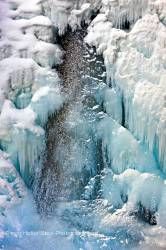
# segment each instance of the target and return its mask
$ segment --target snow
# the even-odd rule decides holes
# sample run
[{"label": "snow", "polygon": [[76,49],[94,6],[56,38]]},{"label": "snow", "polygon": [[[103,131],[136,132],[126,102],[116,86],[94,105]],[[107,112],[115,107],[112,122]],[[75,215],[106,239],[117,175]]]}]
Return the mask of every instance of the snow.
[{"label": "snow", "polygon": [[[20,202],[26,189],[20,177],[30,187],[40,168],[40,159],[45,143],[45,132],[43,128],[49,117],[59,110],[64,102],[60,87],[60,80],[54,67],[62,62],[63,53],[57,44],[53,44],[56,29],[63,35],[68,25],[74,30],[79,28],[82,22],[89,23],[92,15],[102,6],[100,12],[90,25],[88,29],[88,34],[85,40],[89,45],[96,47],[97,53],[103,55],[107,73],[107,86],[102,89],[103,106],[106,113],[97,126],[97,139],[102,142],[102,154],[105,168],[101,177],[101,190],[104,201],[110,212],[101,215],[102,219],[97,218],[101,228],[108,232],[118,227],[121,222],[128,226],[132,212],[140,210],[140,205],[155,214],[157,223],[161,226],[166,227],[166,183],[165,179],[166,169],[166,106],[165,102],[166,62],[166,2],[162,0],[136,0],[70,1],[50,0],[46,1],[36,0],[10,0],[6,2],[0,1],[0,69],[1,75],[0,92],[0,212],[3,217],[7,209]],[[23,211],[30,213],[32,217],[26,214],[24,221],[11,213],[6,221],[4,217],[0,222],[21,229],[30,227],[28,222],[36,218],[36,224],[40,224],[38,218],[34,211],[29,210],[32,203],[32,199],[27,198],[30,205],[23,203]],[[70,157],[79,160],[81,170],[85,164],[81,151],[76,144]],[[85,189],[85,198],[90,199],[95,187],[96,177],[92,177]],[[80,120],[80,127],[77,132],[84,138],[89,135],[89,128],[84,127],[85,122]],[[86,148],[89,157],[88,166],[94,165],[91,159],[91,152]],[[71,117],[71,127],[74,122],[75,117]],[[121,126],[124,119],[125,128]],[[74,164],[73,168],[78,168]]]},{"label": "snow", "polygon": [[30,107],[37,115],[41,125],[43,126],[47,121],[48,120],[48,116],[54,114],[55,110],[59,110],[63,103],[63,98],[60,96],[59,89],[47,87],[42,87],[33,95]]},{"label": "snow", "polygon": [[[107,8],[103,9],[103,13],[99,14],[93,21],[88,29],[89,31],[85,41],[91,45],[96,47],[99,54],[103,54],[104,59],[107,72],[107,81],[120,94],[122,103],[123,103],[125,112],[125,126],[134,134],[135,138],[139,140],[147,146],[150,151],[154,154],[163,172],[166,173],[166,144],[165,107],[165,78],[166,74],[165,59],[166,28],[164,23],[160,22],[161,17],[156,6],[165,6],[164,1],[155,1],[144,8],[145,13],[143,15],[128,32],[114,28],[114,24],[110,18],[112,12],[106,13]],[[137,1],[137,5],[140,6],[139,1]],[[104,1],[104,5],[108,1]]]},{"label": "snow", "polygon": [[52,68],[58,65],[58,64],[62,63],[63,52],[62,51],[59,47],[58,45],[55,45],[41,41],[40,41],[38,42],[37,42],[33,50],[33,57],[36,62],[43,67],[48,67]]},{"label": "snow", "polygon": [[3,19],[0,20],[1,24],[0,59],[1,82],[0,85],[0,142],[1,148],[9,154],[10,158],[27,185],[30,186],[35,177],[35,175],[39,168],[39,159],[45,143],[45,134],[42,127],[47,122],[48,116],[59,110],[63,103],[64,99],[61,93],[59,79],[56,72],[51,69],[62,62],[63,53],[56,44],[52,44],[53,40],[53,25],[49,18],[42,15],[42,8],[41,1],[35,0],[26,2],[22,0],[11,0],[8,2],[0,3]]}]

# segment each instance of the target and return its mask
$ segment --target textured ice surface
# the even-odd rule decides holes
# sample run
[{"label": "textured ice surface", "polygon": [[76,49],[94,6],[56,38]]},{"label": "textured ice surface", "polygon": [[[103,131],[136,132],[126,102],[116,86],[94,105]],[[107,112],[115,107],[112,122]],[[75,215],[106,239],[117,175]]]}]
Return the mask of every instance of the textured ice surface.
[{"label": "textured ice surface", "polygon": [[[107,71],[107,81],[114,87],[116,91],[121,93],[121,97],[123,102],[125,113],[125,125],[134,135],[137,139],[146,144],[151,152],[153,152],[160,165],[163,172],[165,172],[166,162],[165,163],[166,149],[165,138],[166,134],[165,113],[165,76],[166,72],[165,67],[165,58],[166,28],[164,24],[160,21],[158,13],[155,3],[151,4],[149,2],[149,13],[145,13],[143,17],[136,22],[132,29],[127,32],[113,28],[114,24],[109,19],[108,13],[99,14],[93,21],[89,28],[89,33],[85,40],[91,45],[96,46],[98,52],[103,54]],[[165,4],[162,2],[163,9]]]},{"label": "textured ice surface", "polygon": [[26,193],[25,192],[25,188],[23,182],[17,172],[15,168],[9,159],[9,155],[1,151],[0,152],[0,217],[3,218],[5,217],[8,209],[17,204],[19,204]]},{"label": "textured ice surface", "polygon": [[[164,0],[135,0],[71,1],[9,0],[8,3],[0,0],[0,69],[1,73],[0,94],[0,140],[1,148],[9,153],[8,157],[4,152],[0,152],[0,211],[3,216],[1,222],[2,230],[20,231],[27,230],[64,230],[64,224],[62,227],[52,222],[43,228],[36,213],[32,208],[32,202],[31,198],[16,210],[6,213],[6,208],[17,203],[23,195],[24,187],[12,163],[16,168],[27,184],[31,183],[39,167],[39,160],[44,141],[44,132],[43,127],[49,116],[59,109],[64,102],[60,92],[59,77],[51,68],[62,62],[62,53],[57,45],[53,44],[57,27],[60,34],[64,33],[68,25],[74,30],[83,22],[89,23],[92,15],[102,6],[100,13],[91,23],[86,41],[97,49],[97,53],[103,55],[107,72],[107,82],[110,87],[105,87],[102,96],[103,107],[109,117],[102,113],[104,119],[98,124],[97,135],[102,144],[102,153],[105,169],[98,178],[101,179],[102,202],[97,200],[95,205],[89,203],[96,183],[96,177],[92,177],[85,189],[85,197],[87,201],[74,202],[62,205],[59,214],[77,227],[84,228],[90,225],[97,231],[111,235],[109,239],[99,234],[95,237],[89,232],[89,236],[72,237],[73,241],[61,245],[62,238],[43,240],[39,236],[37,239],[31,238],[14,239],[9,237],[3,238],[2,241],[7,249],[20,245],[30,249],[55,249],[55,244],[60,243],[59,249],[74,249],[73,242],[74,240],[76,248],[91,249],[106,248],[124,250],[129,241],[144,239],[145,243],[139,249],[146,249],[160,247],[164,249],[166,244],[164,240],[166,220],[166,192],[164,175],[166,171],[166,123],[165,98],[166,64],[165,50],[166,46],[166,4]],[[150,216],[147,221],[153,224],[155,219],[159,225],[153,228],[140,223],[136,219],[134,214],[140,212],[140,208]],[[78,148],[70,156],[75,159],[79,158],[80,166],[85,165]],[[88,135],[89,130],[81,129],[81,121],[78,133],[84,136]],[[75,117],[71,117],[72,120],[76,121]],[[100,243],[96,246],[97,239]],[[47,17],[42,15],[48,15],[51,19]],[[7,219],[4,215],[8,214]]]},{"label": "textured ice surface", "polygon": [[101,4],[101,0],[87,0],[89,1],[83,0],[79,1],[71,0],[70,1],[64,0],[65,1],[57,0],[48,0],[43,3],[44,8],[46,13],[51,19],[53,23],[58,29],[60,34],[64,33],[68,25],[74,30],[79,27],[81,26],[81,22],[89,23],[92,15],[95,12],[100,8]]},{"label": "textured ice surface", "polygon": [[[118,1],[107,1],[102,1],[102,9],[100,14],[93,20],[88,29],[88,34],[85,40],[89,45],[96,47],[97,53],[103,55],[107,72],[107,83],[111,88],[106,91],[103,100],[104,107],[109,117],[99,123],[98,134],[102,141],[103,155],[104,163],[107,168],[108,173],[103,178],[103,193],[110,204],[111,210],[115,208],[120,208],[119,214],[123,214],[122,210],[129,211],[139,208],[140,204],[144,207],[152,212],[156,212],[157,224],[166,225],[165,212],[165,196],[166,142],[165,81],[166,72],[165,61],[165,46],[166,42],[165,11],[166,3],[163,1]],[[116,214],[107,216],[104,221],[104,225],[110,225],[107,227],[111,230],[113,217],[117,219],[118,210]],[[126,129],[117,124],[119,123],[125,125]]]},{"label": "textured ice surface", "polygon": [[137,141],[128,130],[121,126],[112,119],[108,117],[103,119],[98,125],[97,131],[99,136],[102,140],[102,146],[104,163],[106,164],[106,168],[110,168],[115,174],[119,174],[123,172],[128,168],[132,169],[136,169],[142,172],[153,172],[157,171],[157,166],[155,160],[152,156],[146,149],[146,148]]},{"label": "textured ice surface", "polygon": [[0,2],[1,6],[1,10],[3,17],[0,21],[1,30],[0,49],[0,69],[1,73],[0,96],[0,108],[1,112],[0,117],[1,125],[0,139],[1,147],[9,153],[11,158],[17,169],[27,184],[29,185],[33,179],[37,168],[40,156],[44,143],[44,131],[42,128],[47,120],[48,116],[52,114],[62,106],[63,100],[60,89],[59,79],[53,67],[62,62],[62,57],[63,53],[56,44],[52,44],[53,40],[53,26],[49,18],[42,15],[42,10],[41,1],[31,1],[27,3],[21,0],[17,1],[12,1],[6,2]]}]

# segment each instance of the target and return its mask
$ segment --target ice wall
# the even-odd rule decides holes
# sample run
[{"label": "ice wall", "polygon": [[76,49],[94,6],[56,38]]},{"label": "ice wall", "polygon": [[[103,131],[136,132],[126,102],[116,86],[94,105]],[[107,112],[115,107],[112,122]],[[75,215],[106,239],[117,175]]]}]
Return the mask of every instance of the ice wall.
[{"label": "ice wall", "polygon": [[4,151],[8,152],[11,159],[18,171],[20,173],[27,185],[31,186],[36,172],[39,167],[40,158],[44,145],[45,136],[43,128],[49,116],[59,109],[63,104],[64,99],[61,94],[60,85],[60,81],[55,70],[51,70],[62,61],[63,53],[58,45],[54,44],[54,28],[51,21],[48,17],[43,16],[41,1],[37,0],[28,2],[21,0],[12,0],[10,1],[1,3],[1,16],[0,25],[1,29],[0,46],[0,69],[1,73],[0,94],[0,141],[1,147]]},{"label": "ice wall", "polygon": [[[103,54],[107,71],[107,82],[110,88],[106,88],[103,97],[104,109],[109,116],[100,122],[97,131],[97,136],[102,142],[102,152],[105,169],[101,177],[101,185],[102,197],[108,205],[108,209],[112,213],[103,214],[100,222],[106,229],[106,225],[113,228],[113,222],[117,224],[117,218],[123,217],[123,212],[129,213],[138,212],[140,208],[148,210],[151,216],[148,222],[153,224],[155,219],[161,225],[165,225],[166,217],[165,212],[166,208],[165,199],[166,148],[165,107],[165,71],[166,67],[165,56],[166,38],[165,34],[166,14],[166,5],[164,0],[149,1],[133,0],[124,1],[103,0],[101,12],[90,25],[86,42],[96,47],[98,54]],[[22,0],[10,0],[8,4],[0,1],[0,24],[1,28],[0,39],[0,69],[1,73],[0,94],[0,142],[2,150],[7,151],[9,155],[6,160],[3,151],[0,160],[0,169],[2,164],[11,174],[12,178],[2,171],[1,185],[2,189],[1,201],[2,213],[12,200],[20,200],[19,195],[15,190],[15,184],[22,185],[19,177],[13,179],[17,174],[12,164],[13,163],[28,186],[30,186],[39,167],[40,154],[44,146],[44,132],[43,127],[49,116],[59,109],[63,103],[60,87],[60,80],[52,68],[61,62],[63,53],[57,45],[53,44],[57,27],[60,34],[64,33],[68,25],[74,30],[84,21],[89,23],[91,17],[101,6],[101,1],[49,1],[32,0],[28,1]],[[95,178],[91,178],[89,185],[94,187]],[[44,17],[43,14],[48,15],[51,19]],[[125,128],[119,125],[124,122]],[[12,160],[9,164],[8,157]]]},{"label": "ice wall", "polygon": [[[115,12],[110,9],[114,8],[112,1],[103,1],[103,11],[94,19],[89,28],[89,32],[86,38],[86,42],[96,47],[99,54],[103,54],[107,71],[107,82],[120,94],[125,113],[125,125],[133,134],[136,138],[146,145],[155,156],[163,172],[166,173],[166,123],[165,119],[166,115],[165,110],[165,78],[166,74],[165,61],[166,28],[165,23],[165,5],[164,1],[140,1],[132,2],[141,7],[143,2],[143,15],[134,25],[131,29],[127,31],[116,29],[116,26],[110,17]],[[125,1],[123,1],[124,4],[118,6],[116,2],[115,6],[121,11],[125,7],[127,12],[133,12],[129,5],[125,5]],[[108,13],[106,7],[108,3],[111,6]],[[133,19],[132,23],[136,22]]]},{"label": "ice wall", "polygon": [[100,9],[101,5],[101,0],[87,0],[89,1],[83,0],[68,0],[70,1],[63,0],[65,1],[57,0],[50,0],[43,2],[43,7],[45,11],[46,15],[48,15],[51,19],[53,23],[58,30],[59,34],[63,34],[66,30],[68,26],[73,30],[77,30],[76,29],[81,27],[81,23],[84,22],[89,25],[91,18],[91,16],[97,12]]},{"label": "ice wall", "polygon": [[104,163],[106,168],[110,168],[114,174],[119,174],[123,172],[127,169],[136,169],[142,172],[152,172],[161,173],[157,169],[157,165],[153,156],[148,151],[144,146],[137,142],[137,141],[128,130],[121,126],[110,117],[105,117],[98,125],[97,132],[98,136],[102,139],[102,146]]},{"label": "ice wall", "polygon": [[166,189],[164,176],[159,169],[153,156],[147,149],[145,146],[138,142],[128,130],[121,126],[110,117],[106,117],[98,124],[97,133],[102,142],[102,148],[103,160],[105,167],[102,180],[102,188],[103,196],[109,203],[113,210],[125,206],[125,209],[132,212],[140,209],[140,205],[147,209],[153,213],[159,212],[157,220],[160,222],[162,217],[164,222],[166,220],[165,213],[160,211],[165,211],[166,207],[165,198],[165,191]]},{"label": "ice wall", "polygon": [[165,21],[166,13],[165,11],[166,5],[165,1],[111,1],[102,1],[102,8],[100,12],[97,16],[91,23],[88,29],[88,34],[85,40],[89,45],[96,47],[97,53],[103,55],[107,73],[107,82],[108,86],[103,97],[104,108],[108,116],[99,123],[97,132],[99,137],[102,141],[102,152],[105,168],[102,179],[102,189],[103,195],[108,203],[113,214],[105,218],[103,222],[107,228],[106,224],[112,226],[112,220],[117,218],[117,214],[130,213],[138,210],[142,217],[147,215],[149,224],[158,223],[165,226],[166,224],[165,210],[166,206],[165,201],[166,147],[166,127],[165,92],[166,69],[165,65],[166,31]]},{"label": "ice wall", "polygon": [[126,27],[124,26],[128,23],[131,24],[135,23],[138,19],[142,17],[146,11],[148,7],[149,0],[103,0],[102,3],[102,11],[106,13],[108,20],[112,22],[115,27],[119,28]]}]

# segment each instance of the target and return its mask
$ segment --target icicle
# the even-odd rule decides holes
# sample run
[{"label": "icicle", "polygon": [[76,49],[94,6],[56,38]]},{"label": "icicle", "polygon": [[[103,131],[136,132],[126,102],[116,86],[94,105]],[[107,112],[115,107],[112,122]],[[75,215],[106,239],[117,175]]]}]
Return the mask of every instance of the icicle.
[{"label": "icicle", "polygon": [[30,107],[37,115],[39,121],[42,126],[47,122],[48,118],[48,116],[52,114],[57,110],[59,110],[63,103],[63,98],[60,93],[58,88],[51,88],[47,86],[48,87],[43,87],[38,90],[34,95],[31,101]]},{"label": "icicle", "polygon": [[142,146],[135,140],[131,133],[114,121],[110,118],[106,118],[99,123],[98,132],[98,136],[102,139],[103,149],[103,160],[112,171],[117,174],[121,173],[129,168],[136,169],[142,172],[146,171],[154,173],[160,173],[157,168],[155,160],[151,154]]}]

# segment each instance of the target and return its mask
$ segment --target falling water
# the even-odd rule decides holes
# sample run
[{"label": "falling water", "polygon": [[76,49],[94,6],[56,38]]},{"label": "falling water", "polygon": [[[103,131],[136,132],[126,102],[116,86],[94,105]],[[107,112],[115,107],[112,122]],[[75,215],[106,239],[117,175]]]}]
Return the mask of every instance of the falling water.
[{"label": "falling water", "polygon": [[100,227],[100,220],[110,214],[111,208],[108,207],[102,195],[102,179],[105,174],[105,169],[102,154],[102,143],[96,135],[96,128],[99,121],[105,117],[101,100],[101,94],[106,85],[105,70],[103,59],[97,55],[95,49],[88,47],[84,42],[86,31],[82,30],[73,33],[68,31],[60,42],[65,52],[64,62],[58,69],[60,76],[63,81],[62,85],[63,91],[66,96],[66,103],[58,114],[50,117],[46,126],[46,149],[43,155],[42,169],[39,176],[35,189],[35,197],[38,211],[44,221],[51,218],[53,221],[52,226],[55,231],[54,222],[56,217],[60,223],[70,235],[70,239],[74,245],[74,249],[129,249],[129,244],[136,244],[142,239],[140,234],[139,227],[135,228],[135,219],[133,223],[133,216],[126,217],[127,225],[118,226],[117,221],[108,234]]},{"label": "falling water", "polygon": [[[96,99],[97,92],[105,80],[105,76],[103,73],[105,70],[103,60],[97,56],[94,49],[88,47],[84,42],[85,31],[81,30],[73,33],[69,32],[63,37],[61,39],[61,44],[65,52],[64,62],[59,68],[59,72],[60,76],[63,80],[63,91],[66,96],[66,102],[60,112],[49,118],[46,128],[47,136],[46,145],[46,151],[44,154],[43,166],[38,185],[37,198],[38,207],[41,213],[54,213],[58,202],[76,200],[82,199],[86,190],[85,188],[90,180],[100,174],[103,167],[101,152],[101,143],[95,138],[95,128],[97,121],[103,113],[101,106],[97,104]],[[93,191],[97,197],[97,191]]]}]

